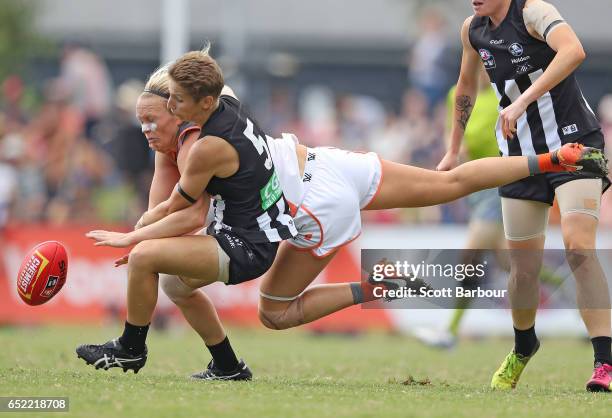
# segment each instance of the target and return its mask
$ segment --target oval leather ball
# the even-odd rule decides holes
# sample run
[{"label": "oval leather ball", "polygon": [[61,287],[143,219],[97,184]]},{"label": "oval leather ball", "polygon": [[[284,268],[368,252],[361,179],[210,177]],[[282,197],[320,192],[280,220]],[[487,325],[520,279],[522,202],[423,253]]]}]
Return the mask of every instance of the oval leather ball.
[{"label": "oval leather ball", "polygon": [[56,241],[48,241],[37,245],[25,256],[17,276],[17,290],[22,300],[29,305],[39,305],[47,302],[60,291],[66,280],[68,264],[67,253],[65,247],[60,243]]}]

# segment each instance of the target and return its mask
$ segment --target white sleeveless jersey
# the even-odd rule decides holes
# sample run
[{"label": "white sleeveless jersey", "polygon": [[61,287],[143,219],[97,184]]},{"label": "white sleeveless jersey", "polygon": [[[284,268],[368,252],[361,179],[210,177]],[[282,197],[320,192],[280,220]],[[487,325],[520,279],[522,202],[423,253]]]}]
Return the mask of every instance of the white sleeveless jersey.
[{"label": "white sleeveless jersey", "polygon": [[300,173],[296,152],[296,144],[300,144],[297,138],[294,134],[283,133],[281,138],[275,139],[268,136],[267,139],[268,148],[270,152],[276,172],[281,184],[281,187],[286,198],[291,204],[298,206],[302,203],[304,192],[302,177]]}]

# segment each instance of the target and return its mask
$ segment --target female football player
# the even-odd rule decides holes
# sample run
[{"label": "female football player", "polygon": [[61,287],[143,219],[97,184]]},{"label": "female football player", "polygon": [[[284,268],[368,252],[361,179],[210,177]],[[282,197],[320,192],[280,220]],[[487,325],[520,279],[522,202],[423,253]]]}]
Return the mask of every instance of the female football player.
[{"label": "female football player", "polygon": [[[306,323],[348,306],[375,299],[368,284],[352,283],[307,287],[331,260],[338,248],[358,237],[361,228],[360,211],[400,207],[428,206],[449,201],[481,189],[503,184],[539,172],[574,170],[588,158],[594,171],[604,171],[603,156],[578,146],[567,145],[559,151],[538,156],[509,158],[488,158],[468,163],[448,172],[431,171],[381,160],[373,153],[357,153],[331,148],[309,149],[299,144],[293,135],[284,135],[281,139],[252,140],[262,145],[262,153],[270,153],[280,183],[291,208],[298,234],[282,245],[270,270],[264,275],[261,287],[260,318],[268,328],[283,329]],[[197,212],[192,207],[175,213],[151,224],[152,214],[142,215],[141,228],[126,234],[103,231],[92,231],[87,235],[102,245],[122,247],[138,244],[130,255],[137,254],[142,268],[162,272],[158,259],[161,248],[154,239],[177,235],[182,229],[173,226],[181,216],[189,220],[189,212]],[[204,302],[203,298],[193,298],[196,289],[214,281],[206,278],[178,276],[163,277],[161,286],[171,299],[176,302],[192,325],[201,335],[205,335],[212,322],[195,316]],[[181,94],[179,99],[171,95],[168,106],[174,113],[177,99],[187,102],[190,107],[198,106],[194,99]],[[219,100],[238,100],[228,90]],[[181,111],[182,116],[190,111]],[[228,276],[232,276],[231,265]]]},{"label": "female football player", "polygon": [[[296,236],[297,232],[270,157],[265,151],[260,138],[265,135],[252,117],[241,109],[239,101],[229,96],[221,95],[224,85],[222,72],[215,60],[205,53],[193,52],[185,55],[171,65],[168,91],[174,94],[169,100],[175,104],[173,114],[160,118],[141,101],[138,115],[151,146],[161,147],[160,136],[165,134],[174,139],[180,120],[191,120],[199,126],[202,140],[191,143],[178,184],[170,193],[167,199],[145,213],[140,224],[144,225],[163,217],[174,217],[176,211],[190,206],[191,217],[180,217],[173,225],[172,234],[162,234],[166,239],[155,240],[155,249],[144,244],[131,250],[128,262],[127,316],[123,336],[101,345],[84,345],[77,348],[77,354],[88,363],[102,368],[119,367],[136,371],[143,367],[147,359],[146,336],[158,295],[158,273],[167,273],[208,283],[216,281],[235,284],[261,276],[272,264],[280,241]],[[214,197],[215,220],[206,228],[206,235],[182,235],[193,230],[195,225],[201,224],[210,204],[209,195]],[[233,362],[243,378],[251,378],[246,365],[236,363],[234,357]],[[147,89],[146,94],[160,97],[165,105],[166,93],[154,89]],[[182,147],[180,135],[173,140],[177,148]],[[149,258],[151,249],[157,253],[154,262]],[[174,158],[168,150],[165,158]]]},{"label": "female football player", "polygon": [[[456,107],[451,147],[437,169],[450,170],[457,164],[457,154],[477,93],[478,68],[484,64],[499,100],[500,113],[496,129],[499,149],[503,156],[531,156],[575,142],[603,150],[604,141],[600,126],[577,82],[574,72],[586,56],[579,39],[554,6],[542,0],[472,0],[474,14],[464,22],[461,32],[463,56],[456,94]],[[545,173],[516,181],[501,187],[503,222],[511,258],[509,290],[516,344],[493,377],[491,387],[498,389],[511,389],[515,387],[526,364],[540,347],[534,328],[539,292],[537,280],[541,265],[549,209],[556,195],[561,213],[561,225],[568,261],[576,278],[578,307],[593,344],[595,372],[587,383],[587,389],[610,391],[612,383],[611,326],[609,292],[606,280],[594,250],[601,195],[610,185],[608,178],[589,174]]]}]

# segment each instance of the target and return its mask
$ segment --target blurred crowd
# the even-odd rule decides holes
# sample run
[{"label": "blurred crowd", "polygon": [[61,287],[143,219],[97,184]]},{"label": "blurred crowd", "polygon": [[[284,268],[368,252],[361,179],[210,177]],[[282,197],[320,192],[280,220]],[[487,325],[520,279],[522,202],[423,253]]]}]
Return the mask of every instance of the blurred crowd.
[{"label": "blurred crowd", "polygon": [[134,104],[143,87],[142,82],[131,82],[121,86],[115,91],[105,63],[95,53],[80,47],[68,46],[64,49],[59,77],[45,81],[40,102],[33,110],[24,105],[27,89],[15,74],[2,82],[0,118],[0,215],[18,222],[43,222],[54,224],[73,222],[92,224],[102,222],[124,222],[138,216],[143,211],[151,175],[151,156],[134,117]]},{"label": "blurred crowd", "polygon": [[[141,132],[134,110],[136,100],[143,88],[143,80],[130,80],[114,88],[108,69],[100,57],[83,47],[67,46],[64,50],[58,77],[46,81],[37,107],[27,106],[28,89],[16,74],[2,81],[0,95],[0,226],[8,222],[82,223],[90,224],[134,222],[146,208],[148,189],[152,175],[153,157]],[[434,16],[424,20],[423,30],[407,61],[408,75],[399,110],[372,97],[335,92],[323,83],[297,91],[285,87],[274,89],[265,103],[249,103],[265,132],[278,136],[283,132],[294,132],[306,146],[322,145],[377,152],[382,158],[432,169],[437,165],[445,152],[446,94],[456,75],[440,73],[448,45]],[[438,207],[365,213],[366,222],[465,222],[469,215],[466,203],[459,201]],[[612,149],[612,95],[608,95],[598,104],[599,114],[608,143],[608,154]],[[612,198],[605,196],[602,222],[612,226]]]}]

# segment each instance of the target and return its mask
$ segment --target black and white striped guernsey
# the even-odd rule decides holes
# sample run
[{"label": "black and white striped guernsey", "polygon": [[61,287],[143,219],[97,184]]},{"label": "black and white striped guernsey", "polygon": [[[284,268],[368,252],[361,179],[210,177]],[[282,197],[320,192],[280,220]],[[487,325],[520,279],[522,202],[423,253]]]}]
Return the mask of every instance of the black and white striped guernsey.
[{"label": "black and white striped guernsey", "polygon": [[[489,17],[474,16],[469,29],[469,37],[471,45],[479,53],[499,99],[499,111],[507,107],[512,103],[541,76],[555,57],[555,51],[544,42],[531,36],[524,23],[523,12],[526,0],[512,0],[507,16],[495,29]],[[529,155],[543,153],[560,148],[562,144],[570,142],[580,142],[581,137],[600,129],[598,120],[584,97],[573,73],[558,85],[528,106],[526,113],[517,120],[517,134],[509,141],[503,137],[499,119],[495,130],[501,156]]]},{"label": "black and white striped guernsey", "polygon": [[277,242],[296,236],[297,232],[287,204],[266,143],[266,136],[252,117],[247,113],[238,100],[223,94],[219,99],[219,106],[204,125],[199,137],[214,136],[224,139],[236,149],[239,157],[239,169],[235,174],[227,178],[212,177],[205,190],[213,197],[214,219],[208,229],[209,234],[219,233],[223,230],[229,230],[253,243],[270,242]]}]

